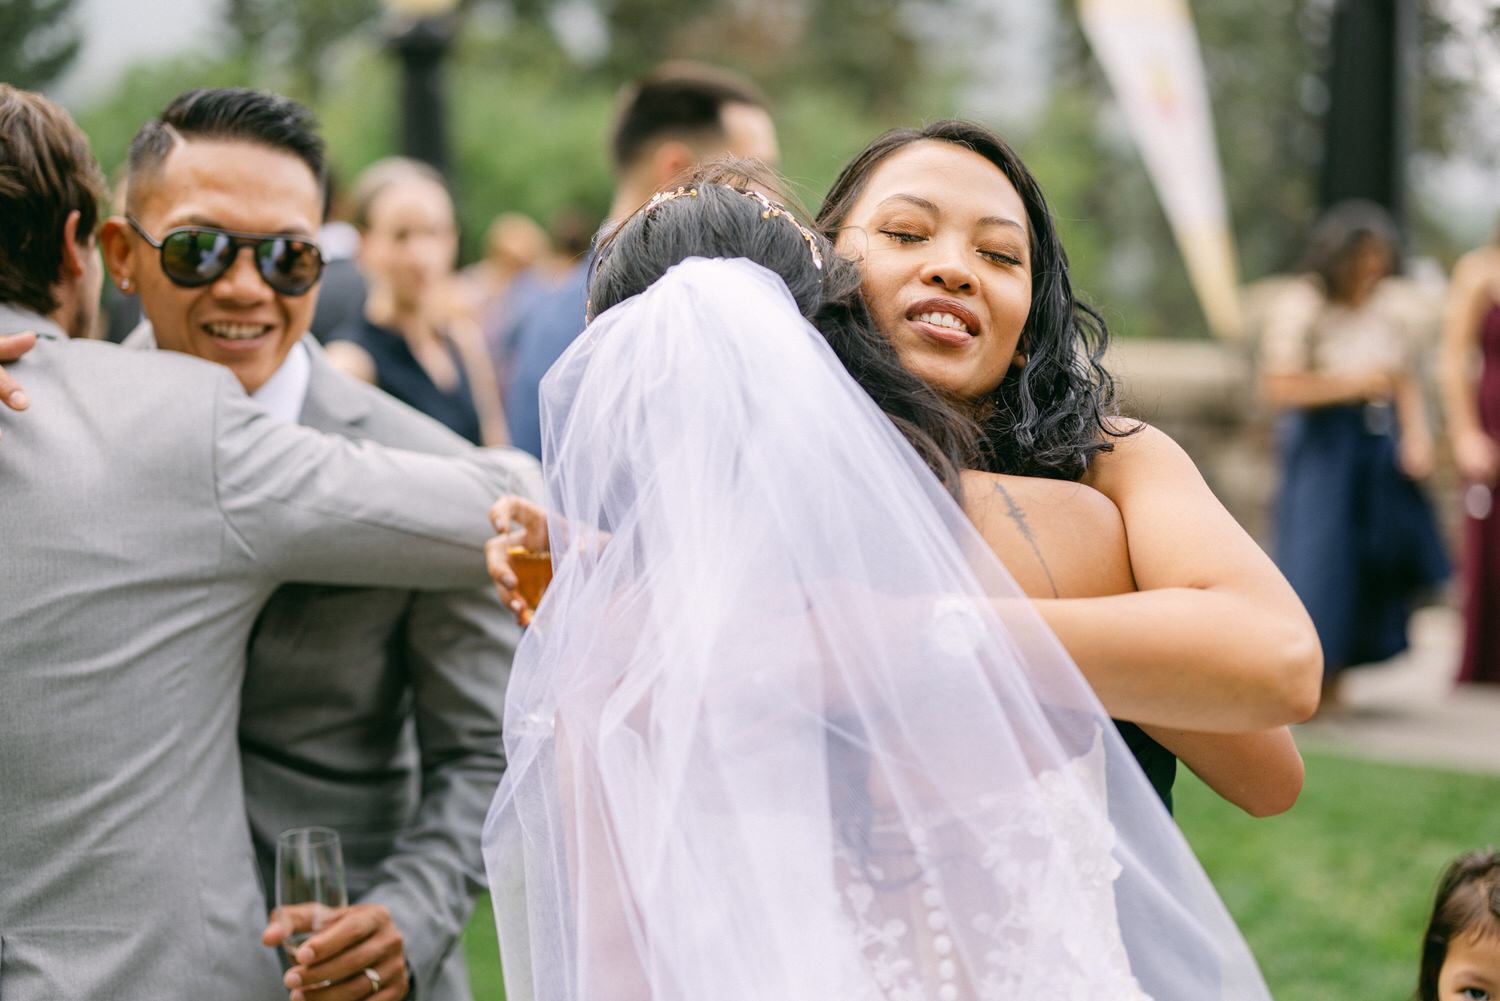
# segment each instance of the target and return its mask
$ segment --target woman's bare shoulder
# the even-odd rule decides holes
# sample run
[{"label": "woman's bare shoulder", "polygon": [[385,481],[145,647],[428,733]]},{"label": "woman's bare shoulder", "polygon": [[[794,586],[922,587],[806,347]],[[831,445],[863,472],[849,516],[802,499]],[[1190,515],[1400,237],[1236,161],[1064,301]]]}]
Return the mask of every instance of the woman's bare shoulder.
[{"label": "woman's bare shoulder", "polygon": [[1111,449],[1097,454],[1081,482],[1100,490],[1106,497],[1119,503],[1121,490],[1133,480],[1148,479],[1163,486],[1178,476],[1201,482],[1201,476],[1192,460],[1176,441],[1163,431],[1145,422],[1131,418],[1115,417],[1106,422]]},{"label": "woman's bare shoulder", "polygon": [[1082,482],[1039,477],[992,473],[975,470],[964,470],[962,476],[966,509],[972,504],[982,507],[1009,507],[1012,503],[1033,506],[1064,505],[1070,507],[1090,509],[1102,514],[1113,508],[1113,504],[1098,490]]},{"label": "woman's bare shoulder", "polygon": [[967,471],[963,475],[965,511],[980,534],[1011,571],[1024,591],[1033,597],[1076,596],[1116,593],[1133,588],[1122,517],[1113,502],[1099,491],[1081,482]]}]

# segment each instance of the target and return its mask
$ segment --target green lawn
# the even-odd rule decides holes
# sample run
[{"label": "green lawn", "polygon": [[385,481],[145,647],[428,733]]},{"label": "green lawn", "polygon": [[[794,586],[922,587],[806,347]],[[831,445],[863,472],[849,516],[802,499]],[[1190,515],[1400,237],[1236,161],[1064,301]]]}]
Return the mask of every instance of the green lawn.
[{"label": "green lawn", "polygon": [[[1179,781],[1178,821],[1252,947],[1277,1001],[1326,1001],[1332,997],[1379,1001],[1404,1001],[1414,990],[1420,944],[1435,883],[1444,865],[1458,852],[1500,843],[1500,778],[1377,764],[1309,752],[1305,787],[1296,807],[1281,817],[1256,821],[1220,801],[1191,776]],[[1495,739],[1493,734],[1474,734],[1476,740]]]},{"label": "green lawn", "polygon": [[[1249,941],[1277,1001],[1327,1001],[1332,998],[1366,1001],[1406,1001],[1414,986],[1419,945],[1435,880],[1447,861],[1462,850],[1500,844],[1500,778],[1376,764],[1309,752],[1306,785],[1296,808],[1280,817],[1256,821],[1219,800],[1188,773],[1178,779],[1177,820]],[[488,899],[482,899],[464,940],[476,1001],[500,1001],[503,997],[492,916]]]},{"label": "green lawn", "polygon": [[475,1001],[503,1001],[504,995],[498,949],[498,944],[490,898],[486,893],[477,903],[475,913],[464,934],[463,944]]}]

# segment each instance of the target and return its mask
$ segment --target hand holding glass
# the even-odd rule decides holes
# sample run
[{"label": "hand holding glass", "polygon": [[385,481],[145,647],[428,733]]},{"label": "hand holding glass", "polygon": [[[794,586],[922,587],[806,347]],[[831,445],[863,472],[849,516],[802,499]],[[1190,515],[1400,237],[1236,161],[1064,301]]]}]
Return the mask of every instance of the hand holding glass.
[{"label": "hand holding glass", "polygon": [[277,841],[275,902],[277,919],[285,932],[284,948],[294,962],[297,950],[306,940],[333,920],[348,903],[340,841],[337,831],[321,827],[292,828],[281,833]]}]

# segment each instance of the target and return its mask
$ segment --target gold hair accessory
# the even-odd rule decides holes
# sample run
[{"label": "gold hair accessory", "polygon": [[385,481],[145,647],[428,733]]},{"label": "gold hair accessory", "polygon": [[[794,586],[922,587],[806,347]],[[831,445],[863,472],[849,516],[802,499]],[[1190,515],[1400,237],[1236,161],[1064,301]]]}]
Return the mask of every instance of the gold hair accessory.
[{"label": "gold hair accessory", "polygon": [[783,216],[795,226],[808,243],[815,268],[821,271],[824,265],[823,257],[817,243],[814,233],[779,203],[772,201],[759,191],[746,189],[741,193],[759,202],[763,209],[761,215],[763,219]]},{"label": "gold hair accessory", "polygon": [[[794,225],[808,243],[815,268],[821,271],[824,265],[823,257],[814,233],[809,229],[781,204],[772,200],[758,190],[741,190],[740,193],[759,202],[762,207],[761,218],[766,219],[783,216]],[[643,208],[642,212],[648,215],[659,205],[667,201],[682,197],[696,197],[699,193],[699,188],[680,186],[675,189],[657,191]]]},{"label": "gold hair accessory", "polygon": [[696,197],[700,193],[696,187],[690,188],[680,186],[673,190],[662,190],[655,193],[642,209],[643,213],[649,214],[655,207],[664,202],[680,197],[689,196]]}]

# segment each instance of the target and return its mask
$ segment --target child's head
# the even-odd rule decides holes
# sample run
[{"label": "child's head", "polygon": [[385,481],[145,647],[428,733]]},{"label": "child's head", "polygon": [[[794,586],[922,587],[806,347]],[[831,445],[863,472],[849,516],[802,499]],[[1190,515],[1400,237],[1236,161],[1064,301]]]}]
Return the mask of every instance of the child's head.
[{"label": "child's head", "polygon": [[1424,940],[1417,993],[1419,1001],[1479,1001],[1492,998],[1500,1001],[1500,852],[1489,850],[1462,855],[1451,863],[1439,881],[1432,914]]}]

